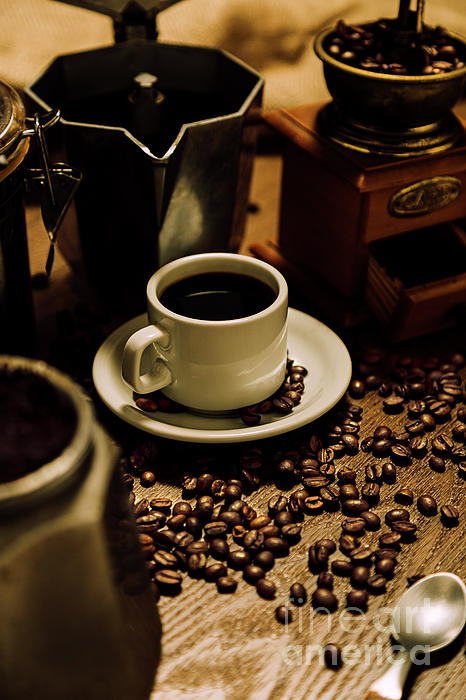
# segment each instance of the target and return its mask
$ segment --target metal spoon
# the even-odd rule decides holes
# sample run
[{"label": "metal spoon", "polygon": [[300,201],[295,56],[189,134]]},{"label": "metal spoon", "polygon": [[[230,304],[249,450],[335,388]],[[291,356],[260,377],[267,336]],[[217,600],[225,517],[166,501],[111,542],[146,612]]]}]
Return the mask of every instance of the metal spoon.
[{"label": "metal spoon", "polygon": [[438,650],[448,645],[459,635],[466,621],[466,586],[458,576],[448,572],[441,572],[424,577],[406,591],[399,600],[392,614],[392,635],[403,647],[388,670],[370,686],[366,700],[401,700],[404,684],[412,662],[415,658],[416,647],[430,652]]}]

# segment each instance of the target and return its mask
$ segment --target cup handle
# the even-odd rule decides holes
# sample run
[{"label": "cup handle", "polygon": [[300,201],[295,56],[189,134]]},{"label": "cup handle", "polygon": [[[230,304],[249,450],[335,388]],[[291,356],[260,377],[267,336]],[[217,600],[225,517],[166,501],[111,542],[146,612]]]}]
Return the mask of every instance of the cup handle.
[{"label": "cup handle", "polygon": [[141,376],[141,361],[144,350],[150,345],[154,343],[159,343],[163,345],[167,345],[169,341],[169,336],[167,332],[155,325],[150,325],[137,331],[129,337],[126,343],[123,351],[122,366],[122,375],[124,380],[133,387],[136,392],[143,394],[149,393],[160,389],[171,383],[172,379],[172,375],[166,363],[160,358],[156,359],[150,371]]}]

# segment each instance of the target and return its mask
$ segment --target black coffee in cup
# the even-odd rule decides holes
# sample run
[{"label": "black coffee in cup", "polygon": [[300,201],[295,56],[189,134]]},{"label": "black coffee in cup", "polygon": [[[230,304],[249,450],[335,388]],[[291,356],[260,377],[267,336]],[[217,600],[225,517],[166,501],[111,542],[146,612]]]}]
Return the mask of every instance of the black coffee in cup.
[{"label": "black coffee in cup", "polygon": [[268,307],[275,301],[277,294],[268,284],[248,275],[232,273],[203,273],[179,280],[165,289],[160,296],[161,303],[168,309],[178,314],[194,319],[220,321],[244,318],[259,313]]}]

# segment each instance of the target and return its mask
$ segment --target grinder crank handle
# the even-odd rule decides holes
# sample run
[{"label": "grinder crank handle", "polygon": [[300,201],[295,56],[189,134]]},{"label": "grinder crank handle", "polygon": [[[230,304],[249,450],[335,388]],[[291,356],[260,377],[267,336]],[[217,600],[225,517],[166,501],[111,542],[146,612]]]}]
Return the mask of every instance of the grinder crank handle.
[{"label": "grinder crank handle", "polygon": [[141,362],[144,351],[152,344],[168,345],[169,337],[167,332],[155,325],[150,325],[135,332],[127,341],[123,350],[122,367],[121,371],[124,380],[133,387],[136,392],[146,394],[163,388],[172,382],[172,375],[170,370],[163,359],[157,358],[149,371],[141,375]]}]

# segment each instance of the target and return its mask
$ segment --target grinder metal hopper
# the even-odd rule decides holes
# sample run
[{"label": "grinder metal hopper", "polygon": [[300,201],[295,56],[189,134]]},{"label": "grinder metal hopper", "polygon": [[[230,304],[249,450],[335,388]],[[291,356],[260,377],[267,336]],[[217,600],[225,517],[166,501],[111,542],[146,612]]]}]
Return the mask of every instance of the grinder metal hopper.
[{"label": "grinder metal hopper", "polygon": [[262,100],[263,78],[244,64],[221,50],[157,42],[156,13],[178,0],[66,0],[70,3],[111,15],[114,22],[116,44],[100,49],[59,56],[25,91],[35,105],[47,110],[53,104],[61,109],[62,141],[57,145],[84,174],[74,208],[64,221],[57,245],[96,300],[123,314],[140,311],[145,307],[145,283],[157,267],[179,256],[200,252],[237,250],[243,233],[256,132],[257,116]]}]

